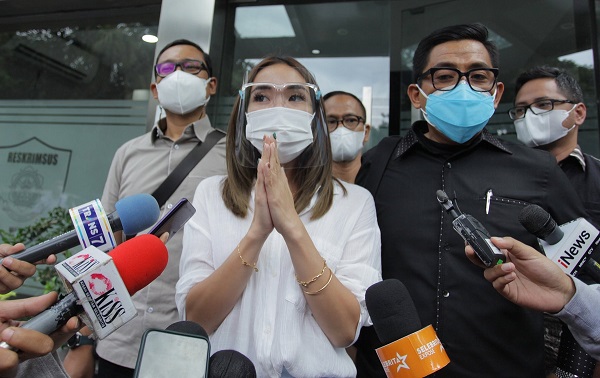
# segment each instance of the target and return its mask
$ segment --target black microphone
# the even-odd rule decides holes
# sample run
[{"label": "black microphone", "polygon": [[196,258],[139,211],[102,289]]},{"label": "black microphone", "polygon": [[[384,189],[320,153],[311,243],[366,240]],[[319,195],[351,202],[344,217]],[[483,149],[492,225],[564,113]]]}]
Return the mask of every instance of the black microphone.
[{"label": "black microphone", "polygon": [[584,218],[577,219],[559,226],[551,216],[544,209],[537,205],[531,204],[522,209],[519,215],[519,220],[526,230],[541,239],[540,244],[548,258],[560,267],[565,273],[576,276],[581,269],[595,281],[600,283],[600,264],[589,256],[600,241],[600,232]]},{"label": "black microphone", "polygon": [[195,335],[203,337],[208,338],[208,335],[204,328],[197,323],[192,321],[182,320],[184,321],[179,321],[172,324],[167,327],[166,330],[187,334]]},{"label": "black microphone", "polygon": [[[577,276],[581,269],[597,282],[600,282],[600,269],[598,263],[589,256],[600,240],[600,232],[584,218],[578,218],[559,227],[551,215],[538,205],[532,204],[522,209],[519,215],[519,220],[526,230],[540,239],[540,244],[547,256],[567,274]],[[582,347],[575,340],[567,326],[563,322],[555,374],[560,377],[592,377],[596,361],[584,351]]]},{"label": "black microphone", "polygon": [[[168,253],[166,247],[158,237],[149,234],[140,236],[123,243],[107,254],[90,247],[74,255],[57,265],[57,269],[64,267],[75,274],[72,276],[80,276],[77,272],[84,272],[83,279],[75,282],[74,289],[81,287],[86,294],[85,298],[79,298],[77,292],[73,290],[49,308],[34,317],[22,325],[21,328],[32,329],[45,334],[49,334],[55,331],[65,324],[72,316],[81,315],[86,315],[94,325],[94,332],[101,338],[113,331],[128,320],[121,317],[125,314],[135,315],[126,306],[127,299],[131,303],[131,307],[135,310],[129,296],[146,286],[160,275],[168,263]],[[109,269],[116,268],[116,274],[120,277],[121,282],[111,277]],[[3,342],[0,347],[12,349],[9,345]],[[106,258],[109,262],[97,260],[98,256]],[[115,267],[111,268],[111,260]]]},{"label": "black microphone", "polygon": [[[115,203],[116,211],[108,214],[107,219],[113,232],[119,231],[123,231],[127,234],[135,234],[153,225],[159,219],[160,211],[157,201],[150,194],[138,194],[123,198]],[[45,259],[52,254],[57,254],[79,245],[80,243],[77,230],[72,230],[17,253],[10,256],[26,262],[33,263]],[[93,229],[89,230],[78,230],[81,232],[89,232],[101,238],[103,234],[97,232],[100,228],[99,224],[103,221],[98,217],[93,217],[87,220],[87,225]],[[0,259],[1,264],[3,259]]]},{"label": "black microphone", "polygon": [[376,332],[380,340],[386,345],[375,350],[388,377],[401,377],[406,371],[410,370],[414,377],[424,377],[444,367],[449,363],[449,359],[432,326],[422,327],[415,305],[408,291],[401,281],[394,279],[387,279],[370,286],[365,292],[365,302]]},{"label": "black microphone", "polygon": [[255,367],[251,360],[241,353],[234,350],[222,350],[215,353],[210,357],[209,366],[209,371],[208,378],[228,378],[232,377],[241,378],[256,378],[257,376]]},{"label": "black microphone", "polygon": [[367,308],[371,318],[375,330],[380,340],[385,344],[393,342],[421,329],[422,325],[413,301],[407,289],[403,283],[395,279],[386,279],[371,286],[366,290],[365,299]]},{"label": "black microphone", "polygon": [[185,378],[207,377],[208,373],[208,367],[210,351],[210,346],[207,333],[199,324],[192,321],[178,321],[168,326],[165,330],[157,329],[149,329],[145,331],[142,339],[134,373],[134,378],[174,377]]}]

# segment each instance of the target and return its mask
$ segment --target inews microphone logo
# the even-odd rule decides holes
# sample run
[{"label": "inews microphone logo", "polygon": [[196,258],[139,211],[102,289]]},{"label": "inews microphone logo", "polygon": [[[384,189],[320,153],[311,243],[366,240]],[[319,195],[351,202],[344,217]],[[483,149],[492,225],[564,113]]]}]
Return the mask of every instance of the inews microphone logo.
[{"label": "inews microphone logo", "polygon": [[572,244],[570,248],[566,249],[560,254],[556,256],[556,262],[563,266],[564,268],[568,268],[571,264],[572,260],[575,260],[576,256],[582,251],[585,253],[588,247],[593,243],[589,243],[590,245],[587,245],[586,240],[589,240],[591,236],[589,232],[585,230],[582,230],[578,237]]}]

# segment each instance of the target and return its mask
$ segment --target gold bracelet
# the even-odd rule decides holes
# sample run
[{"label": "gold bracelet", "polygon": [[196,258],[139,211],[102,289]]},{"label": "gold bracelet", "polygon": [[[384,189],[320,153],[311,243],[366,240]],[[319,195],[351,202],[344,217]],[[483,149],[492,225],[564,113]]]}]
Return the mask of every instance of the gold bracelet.
[{"label": "gold bracelet", "polygon": [[308,285],[314,282],[324,274],[325,270],[327,267],[326,261],[327,260],[323,259],[324,264],[321,272],[310,280],[311,281],[302,281],[298,279],[297,275],[295,275],[296,279],[298,283],[299,284],[305,288],[309,286]]},{"label": "gold bracelet", "polygon": [[237,246],[237,251],[243,265],[254,269],[255,272],[258,272],[258,268],[256,267],[256,263],[252,264],[252,265],[248,263],[248,262],[244,260],[241,254],[240,247],[239,243]]},{"label": "gold bracelet", "polygon": [[326,284],[321,288],[313,292],[304,291],[305,294],[309,295],[313,295],[317,294],[323,290],[329,285],[331,281],[333,276],[333,272],[329,268],[330,274],[329,278]]}]

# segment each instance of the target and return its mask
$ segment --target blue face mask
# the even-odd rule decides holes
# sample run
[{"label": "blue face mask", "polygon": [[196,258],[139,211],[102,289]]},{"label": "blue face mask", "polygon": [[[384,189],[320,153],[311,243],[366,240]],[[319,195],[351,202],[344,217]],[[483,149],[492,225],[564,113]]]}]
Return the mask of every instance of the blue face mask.
[{"label": "blue face mask", "polygon": [[461,81],[452,91],[437,91],[428,96],[417,86],[419,90],[427,99],[425,111],[421,110],[427,122],[432,125],[448,138],[460,144],[467,142],[483,129],[495,111],[494,104],[496,91],[493,96],[486,92],[479,92],[472,90],[466,81]]}]

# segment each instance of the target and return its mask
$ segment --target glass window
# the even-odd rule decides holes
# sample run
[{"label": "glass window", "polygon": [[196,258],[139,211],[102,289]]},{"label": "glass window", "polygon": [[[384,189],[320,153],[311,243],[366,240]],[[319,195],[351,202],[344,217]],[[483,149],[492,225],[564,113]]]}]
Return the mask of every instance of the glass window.
[{"label": "glass window", "polygon": [[0,186],[0,229],[6,230],[29,225],[56,206],[71,207],[100,197],[114,151],[124,142],[145,132],[155,46],[141,40],[144,34],[157,34],[161,1],[127,0],[115,4],[98,4],[36,1],[26,7],[16,2],[0,2],[0,11],[3,21],[0,27],[0,167],[4,178]]}]

